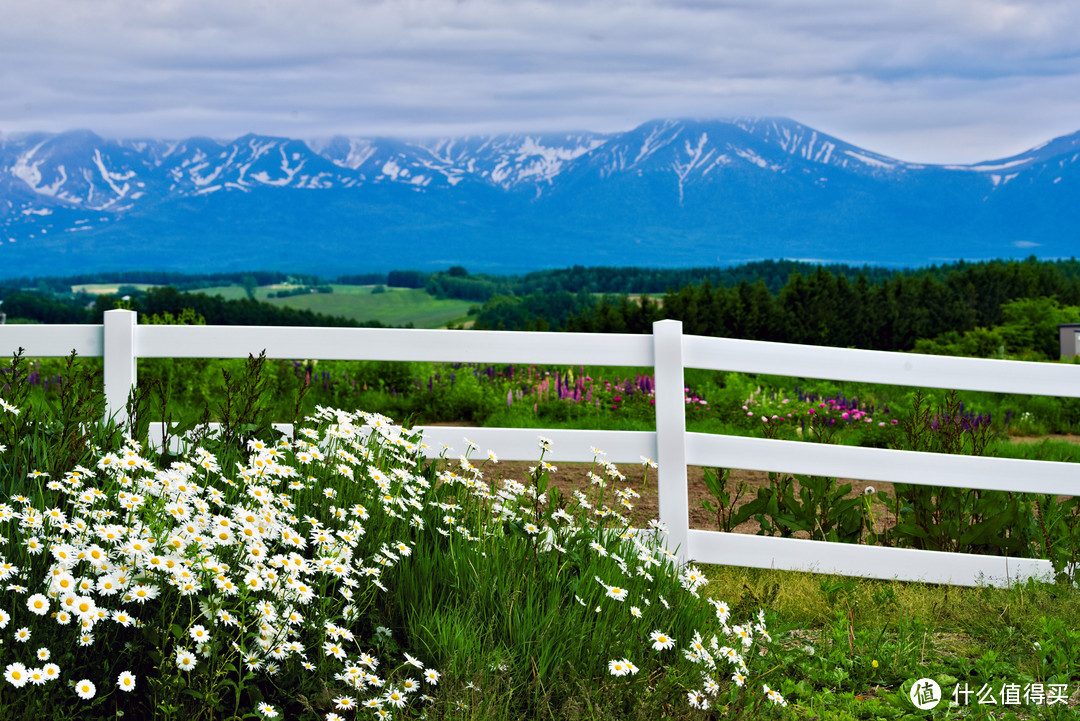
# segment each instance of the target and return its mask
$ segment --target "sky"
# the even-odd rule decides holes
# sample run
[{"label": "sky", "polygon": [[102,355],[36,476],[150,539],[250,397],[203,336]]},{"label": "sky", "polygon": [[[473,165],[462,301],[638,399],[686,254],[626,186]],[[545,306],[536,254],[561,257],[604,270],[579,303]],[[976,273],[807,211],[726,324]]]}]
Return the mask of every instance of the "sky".
[{"label": "sky", "polygon": [[337,135],[419,137],[509,132],[624,131],[655,118],[785,116],[867,149],[914,163],[966,163],[1001,158],[1080,129],[1080,2],[1070,0],[528,0],[0,0],[0,133],[88,129],[110,138],[209,136],[229,140],[249,132],[309,139]]}]

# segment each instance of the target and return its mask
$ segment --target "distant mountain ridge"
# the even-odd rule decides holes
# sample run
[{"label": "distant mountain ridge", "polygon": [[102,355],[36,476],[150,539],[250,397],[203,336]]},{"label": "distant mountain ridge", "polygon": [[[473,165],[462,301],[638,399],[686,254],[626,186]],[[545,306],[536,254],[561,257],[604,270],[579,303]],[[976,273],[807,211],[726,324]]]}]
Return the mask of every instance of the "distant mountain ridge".
[{"label": "distant mountain ridge", "polygon": [[451,262],[480,270],[515,271],[574,264],[671,266],[733,263],[755,258],[786,257],[875,264],[916,264],[961,258],[1075,255],[1080,217],[1080,133],[1061,137],[1013,157],[967,165],[916,165],[871,152],[787,118],[735,118],[727,120],[655,120],[623,133],[540,133],[415,140],[339,137],[315,142],[250,134],[225,143],[208,138],[107,140],[87,131],[0,136],[0,276],[112,269],[219,269],[260,267],[314,272],[444,267]]}]

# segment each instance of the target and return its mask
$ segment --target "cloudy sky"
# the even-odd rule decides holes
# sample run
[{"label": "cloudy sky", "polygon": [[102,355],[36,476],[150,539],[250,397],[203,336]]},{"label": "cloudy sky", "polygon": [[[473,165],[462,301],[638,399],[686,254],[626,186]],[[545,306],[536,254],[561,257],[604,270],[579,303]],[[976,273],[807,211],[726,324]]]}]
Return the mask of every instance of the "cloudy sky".
[{"label": "cloudy sky", "polygon": [[184,137],[201,134],[228,140],[248,132],[315,138],[337,134],[410,136],[546,130],[620,131],[658,117],[787,116],[874,151],[917,162],[970,162],[1008,156],[1059,135],[1080,131],[1080,2],[1070,0],[454,0],[0,0],[0,133],[87,128],[109,137]]}]

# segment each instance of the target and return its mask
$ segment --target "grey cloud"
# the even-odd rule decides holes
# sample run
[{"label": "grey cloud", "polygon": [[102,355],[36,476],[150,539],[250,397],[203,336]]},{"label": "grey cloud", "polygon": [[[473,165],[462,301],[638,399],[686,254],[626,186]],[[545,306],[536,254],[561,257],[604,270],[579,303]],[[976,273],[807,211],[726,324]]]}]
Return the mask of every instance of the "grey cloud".
[{"label": "grey cloud", "polygon": [[227,136],[252,131],[286,134],[428,134],[502,130],[625,129],[652,117],[689,115],[723,117],[738,114],[787,115],[882,152],[916,160],[939,158],[948,162],[985,159],[1026,133],[1046,134],[1075,119],[1080,50],[1080,5],[1070,1],[942,0],[931,4],[899,0],[721,0],[548,0],[518,3],[490,0],[349,1],[157,0],[37,0],[31,3],[0,0],[4,21],[0,35],[0,131],[90,127],[104,134]]}]

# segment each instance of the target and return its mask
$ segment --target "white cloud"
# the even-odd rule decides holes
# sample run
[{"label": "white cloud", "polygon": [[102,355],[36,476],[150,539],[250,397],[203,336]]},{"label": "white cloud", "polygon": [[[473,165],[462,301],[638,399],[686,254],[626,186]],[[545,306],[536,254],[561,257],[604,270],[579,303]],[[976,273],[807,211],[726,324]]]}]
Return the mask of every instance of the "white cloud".
[{"label": "white cloud", "polygon": [[721,0],[554,0],[515,2],[499,0],[214,0],[0,0],[0,115],[3,132],[87,127],[106,135],[234,137],[249,131],[301,136],[345,134],[419,135],[469,132],[560,129],[619,130],[663,116],[786,115],[879,152],[922,162],[966,162],[997,157],[1075,129],[1080,91],[1080,5],[1069,0],[943,0],[925,4],[901,0]]}]

